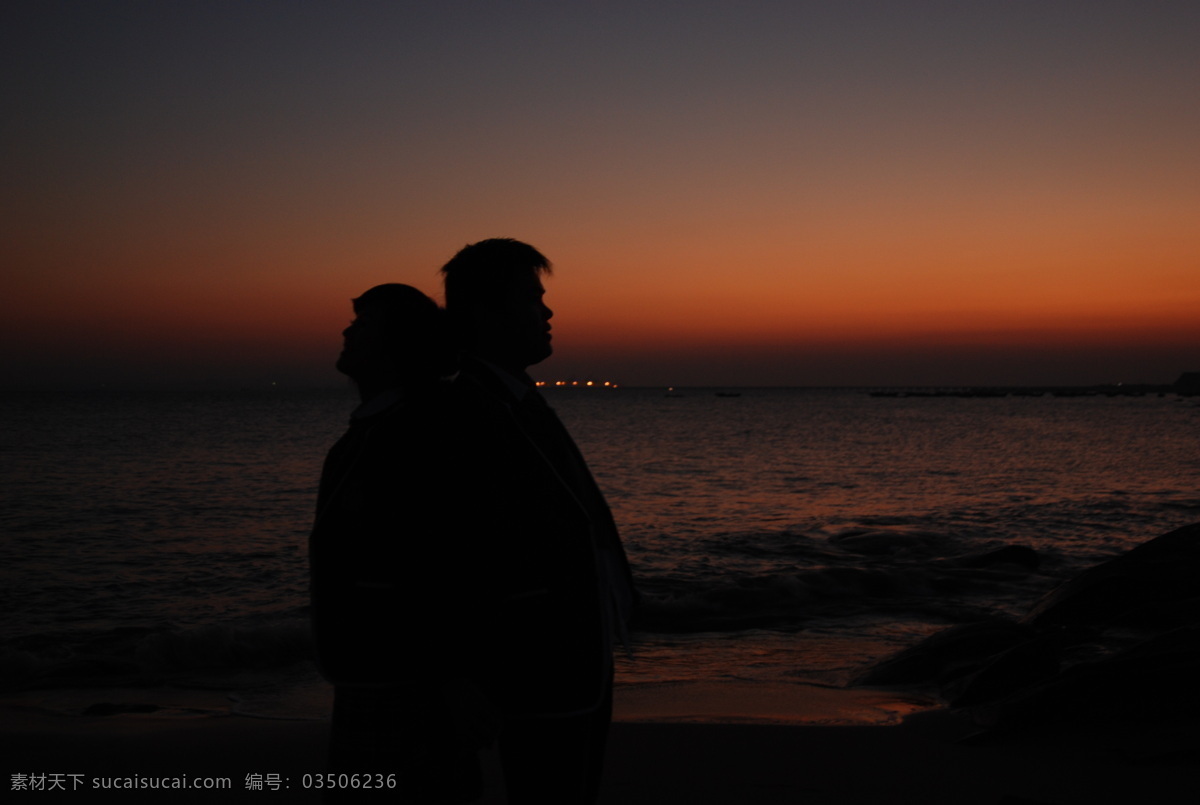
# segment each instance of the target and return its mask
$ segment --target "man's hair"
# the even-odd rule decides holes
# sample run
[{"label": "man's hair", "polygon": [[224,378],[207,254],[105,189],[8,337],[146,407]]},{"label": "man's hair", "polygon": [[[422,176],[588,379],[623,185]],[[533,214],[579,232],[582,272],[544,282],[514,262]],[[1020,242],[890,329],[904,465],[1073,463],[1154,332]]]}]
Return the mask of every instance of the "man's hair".
[{"label": "man's hair", "polygon": [[454,368],[453,350],[445,318],[445,312],[439,308],[436,302],[417,289],[404,284],[388,283],[373,287],[352,301],[353,310],[357,313],[367,309],[379,312],[386,325],[384,349],[389,356],[394,356],[401,371],[415,379],[433,379],[451,373]]},{"label": "man's hair", "polygon": [[534,276],[551,274],[551,262],[534,247],[511,238],[493,238],[465,246],[441,268],[444,280],[446,307],[454,317],[467,316],[494,303],[496,297],[504,294],[521,280]]}]

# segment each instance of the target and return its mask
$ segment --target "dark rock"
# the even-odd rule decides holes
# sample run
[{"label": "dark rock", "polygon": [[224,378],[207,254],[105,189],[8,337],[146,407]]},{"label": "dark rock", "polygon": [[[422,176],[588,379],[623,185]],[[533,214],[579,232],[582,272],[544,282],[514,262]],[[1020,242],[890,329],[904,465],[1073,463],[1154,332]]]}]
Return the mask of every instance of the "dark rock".
[{"label": "dark rock", "polygon": [[1193,524],[1153,539],[1125,553],[1086,570],[1058,587],[1036,604],[1023,621],[1040,629],[1058,625],[1106,625],[1118,622],[1130,624],[1156,625],[1137,616],[1139,612],[1151,618],[1165,605],[1179,604],[1197,597],[1197,571],[1200,567],[1200,524]]},{"label": "dark rock", "polygon": [[952,627],[933,634],[918,644],[903,650],[873,667],[856,680],[854,684],[877,685],[921,683],[938,683],[977,671],[991,658],[1034,637],[1036,633],[1032,628],[1014,621],[996,620]]},{"label": "dark rock", "polygon": [[1039,635],[1024,641],[988,660],[982,669],[968,677],[954,681],[943,689],[943,695],[953,707],[967,707],[1001,699],[1025,688],[1051,678],[1060,671],[1062,656],[1061,633],[1053,632]]},{"label": "dark rock", "polygon": [[1054,723],[1093,727],[1132,724],[1192,723],[1200,717],[1200,572],[1200,524],[1192,524],[1163,535],[1086,570],[1049,593],[1019,622],[995,621],[946,629],[874,667],[859,679],[858,684],[937,683],[952,706],[970,709],[978,721],[1002,732]]},{"label": "dark rock", "polygon": [[987,719],[997,726],[1011,729],[1034,726],[1053,721],[1101,725],[1147,722],[1193,721],[1200,716],[1200,689],[1195,685],[1200,671],[1200,628],[1188,627],[1153,637],[1107,658],[1074,666],[1052,678],[1008,698],[987,713]]}]

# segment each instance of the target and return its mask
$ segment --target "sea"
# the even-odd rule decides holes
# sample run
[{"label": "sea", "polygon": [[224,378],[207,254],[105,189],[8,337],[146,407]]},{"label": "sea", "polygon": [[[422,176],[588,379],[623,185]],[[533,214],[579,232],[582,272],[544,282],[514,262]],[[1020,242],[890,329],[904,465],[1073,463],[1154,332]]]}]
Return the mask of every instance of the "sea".
[{"label": "sea", "polygon": [[[578,386],[544,392],[576,439],[614,511],[644,600],[628,646],[617,657],[617,685],[631,687],[693,681],[844,686],[881,659],[948,626],[1003,616],[1019,617],[1055,586],[1081,570],[1174,528],[1200,520],[1200,398],[1166,393],[1005,393],[970,395],[873,389],[763,388],[625,388]],[[322,457],[343,430],[357,399],[349,388],[308,390],[275,388],[222,392],[5,392],[0,398],[0,687],[5,694],[154,685],[229,691],[247,714],[276,718],[320,718],[327,715],[328,689],[313,665],[309,625],[307,545]],[[399,628],[376,635],[402,652],[421,652]]]}]

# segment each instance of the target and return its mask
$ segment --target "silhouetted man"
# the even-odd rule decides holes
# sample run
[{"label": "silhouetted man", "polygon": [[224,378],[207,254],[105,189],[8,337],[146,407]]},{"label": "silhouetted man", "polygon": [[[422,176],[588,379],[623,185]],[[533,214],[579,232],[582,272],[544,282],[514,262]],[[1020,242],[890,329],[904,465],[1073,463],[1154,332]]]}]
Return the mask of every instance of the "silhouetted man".
[{"label": "silhouetted man", "polygon": [[550,316],[541,279],[550,272],[550,262],[532,246],[510,239],[490,239],[465,247],[443,267],[447,310],[463,345],[461,370],[455,384],[458,405],[455,450],[459,450],[455,505],[458,533],[469,534],[478,591],[484,595],[479,684],[501,715],[499,746],[510,803],[594,803],[611,715],[612,633],[622,629],[634,594],[629,569],[610,511],[575,444],[525,372],[552,354]]}]

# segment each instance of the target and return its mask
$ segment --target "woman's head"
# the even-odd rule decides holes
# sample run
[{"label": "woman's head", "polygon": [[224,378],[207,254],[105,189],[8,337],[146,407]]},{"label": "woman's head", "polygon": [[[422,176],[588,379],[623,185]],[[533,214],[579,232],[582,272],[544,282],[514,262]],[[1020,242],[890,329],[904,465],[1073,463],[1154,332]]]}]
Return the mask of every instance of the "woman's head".
[{"label": "woman's head", "polygon": [[343,332],[344,345],[336,367],[364,389],[374,391],[432,381],[453,371],[453,354],[446,326],[444,313],[433,300],[417,289],[404,284],[388,283],[371,288],[352,302],[355,318]]}]

